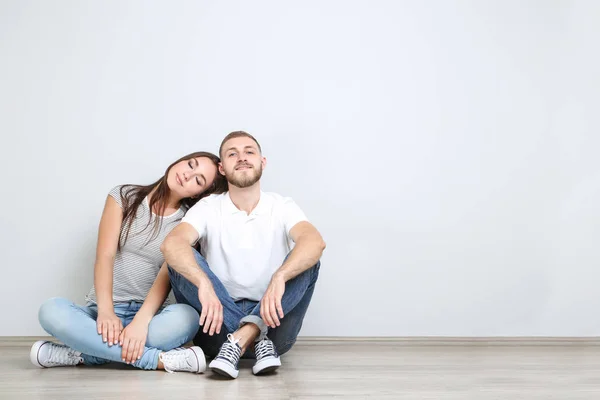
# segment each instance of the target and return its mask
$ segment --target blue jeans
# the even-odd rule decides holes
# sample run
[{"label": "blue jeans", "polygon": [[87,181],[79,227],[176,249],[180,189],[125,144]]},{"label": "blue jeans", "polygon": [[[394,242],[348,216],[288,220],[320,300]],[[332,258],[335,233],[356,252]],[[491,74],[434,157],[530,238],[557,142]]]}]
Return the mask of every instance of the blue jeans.
[{"label": "blue jeans", "polygon": [[[81,306],[63,298],[51,298],[43,303],[39,311],[38,318],[43,329],[69,347],[82,353],[84,364],[95,365],[103,364],[113,361],[122,363],[122,347],[118,345],[109,346],[97,332],[96,319],[98,314],[97,305]],[[151,370],[157,368],[159,354],[163,351],[171,350],[192,340],[199,328],[199,315],[193,308],[183,304],[174,304],[166,307],[159,313],[153,317],[148,327],[148,332],[146,344],[142,357],[133,363],[134,367]],[[125,328],[132,320],[143,304],[136,302],[129,303],[115,303],[114,312],[121,320]]]},{"label": "blue jeans", "polygon": [[[286,283],[285,291],[281,301],[284,316],[279,327],[272,329],[267,327],[260,317],[260,302],[245,299],[237,301],[233,300],[222,283],[211,270],[206,260],[201,254],[194,250],[195,257],[199,266],[206,274],[211,281],[216,294],[223,306],[223,326],[220,334],[211,336],[200,329],[193,342],[202,348],[206,355],[213,357],[217,354],[228,333],[232,333],[245,323],[254,323],[261,329],[260,339],[266,335],[272,340],[279,354],[283,354],[289,350],[295,342],[302,325],[303,320],[311,300],[320,269],[320,262]],[[188,304],[201,313],[201,306],[198,296],[198,288],[169,266],[169,273],[172,289],[178,303]],[[253,349],[249,349],[246,358],[254,358]]]}]

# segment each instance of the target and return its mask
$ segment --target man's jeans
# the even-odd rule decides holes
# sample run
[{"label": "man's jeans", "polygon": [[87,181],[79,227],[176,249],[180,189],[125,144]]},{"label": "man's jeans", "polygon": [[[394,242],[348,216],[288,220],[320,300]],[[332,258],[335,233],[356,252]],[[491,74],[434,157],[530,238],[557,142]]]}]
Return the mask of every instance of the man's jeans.
[{"label": "man's jeans", "polygon": [[[320,268],[320,262],[288,282],[286,282],[285,291],[281,301],[284,317],[280,321],[281,325],[274,329],[268,328],[260,316],[260,302],[245,300],[234,301],[231,297],[222,283],[211,270],[205,258],[193,249],[197,263],[206,274],[212,283],[215,292],[223,307],[223,325],[220,334],[211,336],[203,332],[201,327],[193,342],[202,348],[206,355],[213,357],[217,354],[228,333],[233,333],[242,325],[249,322],[257,325],[262,330],[259,339],[267,335],[273,341],[279,354],[283,354],[289,350],[295,342],[314,291]],[[173,292],[178,303],[188,304],[197,310],[201,314],[201,306],[198,296],[198,288],[169,266],[169,274]],[[253,348],[250,348],[246,356],[250,358],[254,357]]]}]

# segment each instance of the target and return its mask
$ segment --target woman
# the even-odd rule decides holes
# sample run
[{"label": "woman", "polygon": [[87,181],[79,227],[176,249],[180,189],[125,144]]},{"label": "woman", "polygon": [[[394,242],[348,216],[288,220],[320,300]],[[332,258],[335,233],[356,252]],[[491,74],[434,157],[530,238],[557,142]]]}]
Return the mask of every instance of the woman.
[{"label": "woman", "polygon": [[142,369],[163,369],[169,371],[186,371],[199,373],[205,371],[205,357],[199,346],[183,349],[177,348],[193,339],[199,328],[199,315],[192,307],[182,304],[168,305],[167,297],[170,290],[169,274],[160,249],[162,241],[181,219],[187,210],[201,198],[213,193],[223,193],[227,186],[224,177],[218,173],[219,158],[211,153],[197,152],[188,155],[170,165],[162,178],[149,186],[131,185],[117,186],[109,193],[100,223],[94,274],[94,286],[86,297],[87,304],[83,307],[63,298],[52,298],[43,303],[39,311],[40,324],[48,333],[61,341],[64,345],[39,340],[32,346],[30,357],[32,364],[41,367],[72,366],[80,364],[97,365],[112,361],[123,362]]}]

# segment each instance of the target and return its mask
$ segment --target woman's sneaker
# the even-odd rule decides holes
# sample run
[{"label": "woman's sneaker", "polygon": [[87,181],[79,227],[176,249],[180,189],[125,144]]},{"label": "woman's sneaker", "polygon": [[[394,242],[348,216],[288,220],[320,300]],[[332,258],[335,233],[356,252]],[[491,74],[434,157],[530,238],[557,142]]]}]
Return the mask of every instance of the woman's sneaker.
[{"label": "woman's sneaker", "polygon": [[253,373],[256,375],[269,372],[275,370],[281,366],[281,362],[278,354],[272,341],[266,337],[262,340],[256,342],[255,346],[256,362],[253,368]]},{"label": "woman's sneaker", "polygon": [[48,341],[36,341],[33,345],[30,351],[30,360],[36,367],[44,368],[70,366],[75,366],[83,363],[83,359],[81,356],[81,352],[76,351],[67,346]]},{"label": "woman's sneaker", "polygon": [[189,348],[177,348],[166,352],[160,353],[159,358],[162,363],[163,363],[165,371],[170,373],[177,372],[184,372],[201,373],[206,370],[206,362],[204,354],[201,348],[197,346],[193,346]]},{"label": "woman's sneaker", "polygon": [[241,349],[238,343],[239,339],[236,340],[232,334],[227,334],[227,339],[221,347],[219,352],[212,362],[209,364],[209,368],[218,374],[232,378],[238,378],[239,370],[238,366],[241,355]]}]

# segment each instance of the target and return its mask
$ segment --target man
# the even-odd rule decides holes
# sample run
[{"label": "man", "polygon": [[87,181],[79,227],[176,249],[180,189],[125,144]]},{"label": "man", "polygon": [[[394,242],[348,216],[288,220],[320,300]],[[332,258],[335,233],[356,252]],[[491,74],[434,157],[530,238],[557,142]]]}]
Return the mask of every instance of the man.
[{"label": "man", "polygon": [[[177,301],[193,306],[200,314],[201,331],[194,340],[210,356],[216,356],[209,366],[215,372],[233,378],[239,375],[238,364],[240,357],[248,351],[257,357],[252,373],[259,374],[277,369],[281,364],[279,356],[289,350],[295,342],[313,293],[325,244],[320,234],[292,199],[261,191],[260,180],[266,160],[256,139],[246,132],[239,131],[228,134],[221,143],[219,172],[227,177],[229,192],[219,195],[213,195],[201,200],[187,212],[181,223],[168,235],[161,247],[169,267],[171,284]],[[190,246],[200,240],[201,255]],[[188,179],[185,174],[180,179]]]}]

